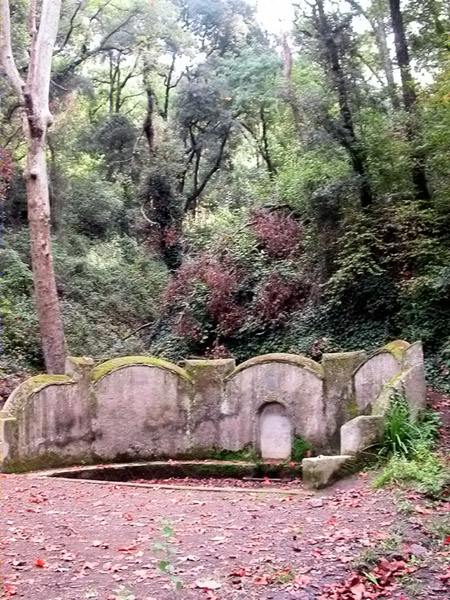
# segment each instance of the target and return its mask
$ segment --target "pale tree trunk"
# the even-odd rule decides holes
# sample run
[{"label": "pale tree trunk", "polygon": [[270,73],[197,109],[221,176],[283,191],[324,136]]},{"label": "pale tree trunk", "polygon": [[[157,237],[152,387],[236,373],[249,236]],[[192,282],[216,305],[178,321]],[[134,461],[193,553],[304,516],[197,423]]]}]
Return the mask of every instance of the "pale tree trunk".
[{"label": "pale tree trunk", "polygon": [[[26,80],[23,80],[16,67],[12,51],[11,36],[10,13],[8,0],[0,0],[0,51],[1,63],[23,106],[23,130],[27,143],[27,157],[26,180],[31,253],[35,296],[43,351],[46,368],[49,373],[63,373],[66,353],[63,323],[57,293],[51,248],[50,213],[46,152],[46,137],[48,126],[52,123],[49,108],[49,92],[52,56],[58,29],[61,6],[61,0],[42,0],[40,18],[36,14],[36,0],[31,1],[28,21],[30,36],[30,60]],[[36,31],[36,22],[40,25]]]},{"label": "pale tree trunk", "polygon": [[404,107],[408,114],[408,121],[407,134],[413,148],[412,157],[413,162],[412,173],[412,177],[417,199],[428,201],[431,197],[428,185],[425,163],[425,157],[421,148],[421,134],[417,117],[417,96],[415,82],[412,75],[409,52],[402,12],[400,5],[400,0],[389,0],[389,4],[398,66],[400,70]]},{"label": "pale tree trunk", "polygon": [[374,3],[375,13],[375,17],[363,7],[360,0],[347,0],[356,13],[364,17],[371,27],[383,69],[387,85],[387,89],[392,105],[394,109],[399,109],[400,105],[395,82],[394,71],[388,43],[385,19],[385,15],[386,7],[385,0],[379,0]]},{"label": "pale tree trunk", "polygon": [[400,102],[397,93],[393,66],[388,45],[385,19],[383,14],[378,14],[376,18],[375,28],[376,34],[376,39],[381,60],[387,83],[388,92],[390,97],[393,108],[397,110],[400,108]]}]

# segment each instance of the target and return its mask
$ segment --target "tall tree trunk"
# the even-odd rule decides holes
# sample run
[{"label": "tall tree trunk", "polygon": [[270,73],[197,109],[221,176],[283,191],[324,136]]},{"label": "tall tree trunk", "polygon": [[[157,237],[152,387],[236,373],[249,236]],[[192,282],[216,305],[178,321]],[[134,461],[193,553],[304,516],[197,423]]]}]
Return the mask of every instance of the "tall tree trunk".
[{"label": "tall tree trunk", "polygon": [[375,28],[376,34],[375,33],[379,53],[386,79],[388,92],[393,107],[396,111],[400,108],[400,104],[397,92],[392,61],[387,40],[387,36],[385,18],[384,14],[378,14],[376,18]]},{"label": "tall tree trunk", "polygon": [[66,351],[63,330],[63,324],[59,304],[52,258],[50,228],[50,214],[45,143],[45,136],[35,137],[28,137],[28,147],[26,181],[32,267],[33,271],[34,291],[38,315],[44,357],[46,368],[49,373],[64,373]]},{"label": "tall tree trunk", "polygon": [[284,36],[283,41],[283,74],[285,82],[285,95],[288,103],[291,109],[295,128],[299,141],[302,142],[302,133],[303,135],[302,120],[299,105],[296,96],[295,90],[292,79],[293,60],[291,48],[288,41],[287,36]]},{"label": "tall tree trunk", "polygon": [[420,134],[417,119],[417,97],[414,80],[412,76],[409,53],[404,24],[403,17],[400,6],[400,0],[389,0],[390,11],[395,43],[396,54],[401,76],[403,100],[405,109],[409,115],[407,132],[410,142],[413,147],[412,159],[413,159],[412,177],[417,197],[422,200],[430,200],[430,195],[426,174],[425,165],[425,158],[422,152],[417,149],[417,138]]},{"label": "tall tree trunk", "polygon": [[[61,6],[61,0],[42,0],[39,20],[36,13],[36,2],[31,2],[29,11],[30,59],[26,81],[23,81],[16,67],[12,51],[9,0],[0,0],[0,58],[4,69],[21,102],[24,111],[23,130],[27,145],[27,158],[26,181],[31,252],[35,298],[37,309],[42,345],[46,368],[49,373],[64,373],[66,351],[63,325],[57,293],[51,248],[49,194],[46,155],[46,133],[51,121],[49,106],[49,92],[52,56],[58,30]],[[39,28],[35,29],[38,21]]]},{"label": "tall tree trunk", "polygon": [[366,157],[356,136],[346,79],[341,63],[339,47],[336,42],[334,33],[325,12],[323,0],[317,0],[317,21],[316,25],[325,53],[326,60],[337,95],[342,125],[336,131],[338,139],[347,152],[351,161],[353,169],[360,179],[360,204],[365,208],[372,204],[373,198],[366,166]]},{"label": "tall tree trunk", "polygon": [[394,71],[388,44],[387,37],[385,18],[386,7],[385,0],[377,0],[374,4],[376,15],[372,16],[369,11],[362,6],[360,0],[347,0],[351,7],[360,15],[364,17],[372,29],[387,84],[387,89],[392,105],[394,109],[399,109],[400,105],[395,82]]},{"label": "tall tree trunk", "polygon": [[[172,181],[168,174],[160,170],[158,173],[150,173],[145,180],[141,197],[143,202],[141,212],[148,225],[149,237],[152,241],[152,245],[156,247],[163,261],[171,272],[179,268],[182,262],[182,242],[183,212],[181,206],[181,200],[174,194]],[[148,147],[150,161],[154,162],[157,158],[158,151],[156,138],[154,121],[156,101],[154,91],[150,79],[150,72],[149,65],[144,64],[144,84],[147,100],[147,108],[143,128]]]}]

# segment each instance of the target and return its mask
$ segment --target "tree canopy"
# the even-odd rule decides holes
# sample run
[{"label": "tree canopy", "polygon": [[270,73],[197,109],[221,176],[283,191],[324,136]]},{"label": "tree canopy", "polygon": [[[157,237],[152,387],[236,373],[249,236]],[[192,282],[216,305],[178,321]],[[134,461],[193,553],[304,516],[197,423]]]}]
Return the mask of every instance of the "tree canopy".
[{"label": "tree canopy", "polygon": [[[241,0],[84,0],[63,1],[59,26],[53,54],[49,103],[53,119],[47,137],[48,184],[56,281],[69,353],[101,357],[134,352],[151,353],[174,359],[190,356],[235,356],[239,359],[270,351],[303,352],[315,358],[325,351],[375,347],[393,338],[422,339],[428,349],[430,371],[438,381],[450,368],[450,12],[446,2],[435,0],[302,0],[296,3],[295,18],[284,33],[268,33],[258,19],[253,2]],[[3,274],[0,298],[4,331],[2,369],[41,368],[43,357],[36,325],[24,180],[26,147],[17,95],[5,76],[0,81],[0,194],[3,200],[3,245],[0,251],[0,268]],[[29,63],[29,1],[11,2],[12,51],[19,76],[25,77]]]}]

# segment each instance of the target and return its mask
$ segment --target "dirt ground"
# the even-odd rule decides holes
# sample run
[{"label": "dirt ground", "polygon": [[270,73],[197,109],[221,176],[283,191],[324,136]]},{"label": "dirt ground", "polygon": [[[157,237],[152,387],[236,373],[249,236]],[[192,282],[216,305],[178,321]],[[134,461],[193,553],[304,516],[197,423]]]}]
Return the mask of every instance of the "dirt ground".
[{"label": "dirt ground", "polygon": [[346,596],[339,589],[357,565],[370,576],[374,555],[385,558],[394,574],[387,582],[386,598],[449,598],[450,547],[445,541],[443,525],[450,515],[450,507],[442,503],[431,506],[414,494],[373,490],[365,477],[347,481],[321,495],[301,490],[301,495],[255,494],[243,489],[237,493],[160,490],[10,475],[1,478],[1,570],[4,597],[25,598],[29,600],[78,600],[96,598],[103,600],[228,599],[262,599],[367,598],[380,596],[361,595],[360,579],[355,579],[355,594]]},{"label": "dirt ground", "polygon": [[[179,600],[289,599],[356,600],[383,598],[402,600],[450,598],[450,504],[442,502],[432,502],[415,493],[396,490],[373,490],[369,476],[363,474],[343,481],[324,492],[314,493],[305,490],[299,482],[285,492],[239,488],[235,492],[191,489],[180,490],[62,480],[31,475],[0,475],[0,597],[33,600]],[[443,446],[449,448],[450,399],[434,395],[432,401],[444,416]]]}]

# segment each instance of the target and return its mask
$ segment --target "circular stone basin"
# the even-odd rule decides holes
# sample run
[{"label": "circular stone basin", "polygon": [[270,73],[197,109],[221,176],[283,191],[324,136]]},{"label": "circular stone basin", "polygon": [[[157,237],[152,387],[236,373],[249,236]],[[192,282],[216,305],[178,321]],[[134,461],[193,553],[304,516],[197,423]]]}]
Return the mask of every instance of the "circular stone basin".
[{"label": "circular stone basin", "polygon": [[293,463],[225,461],[178,461],[170,460],[165,461],[73,467],[57,470],[47,471],[43,476],[102,482],[117,482],[142,485],[152,485],[195,487],[203,486],[212,487],[265,488],[269,487],[279,488],[300,486],[301,467],[299,463]]}]

